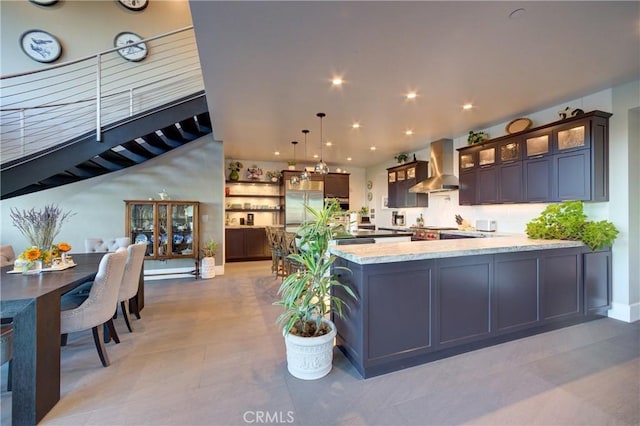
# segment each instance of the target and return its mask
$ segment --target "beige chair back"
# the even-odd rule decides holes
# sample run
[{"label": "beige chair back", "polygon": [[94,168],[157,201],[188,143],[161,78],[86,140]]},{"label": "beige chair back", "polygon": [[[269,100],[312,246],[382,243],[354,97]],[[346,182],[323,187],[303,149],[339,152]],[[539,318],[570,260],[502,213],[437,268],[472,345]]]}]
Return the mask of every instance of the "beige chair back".
[{"label": "beige chair back", "polygon": [[131,243],[131,239],[128,237],[120,237],[116,238],[89,238],[85,239],[85,250],[87,253],[98,252],[116,252],[120,248],[127,248]]},{"label": "beige chair back", "polygon": [[0,245],[0,267],[6,266],[13,265],[15,260],[15,253],[11,245]]},{"label": "beige chair back", "polygon": [[140,244],[132,244],[128,246],[126,250],[128,255],[121,285],[118,297],[118,302],[127,301],[137,294],[141,272],[142,271],[146,249],[146,243]]},{"label": "beige chair back", "polygon": [[109,253],[103,256],[88,297],[79,307],[61,312],[61,334],[65,334],[88,329],[101,325],[110,319],[114,314],[117,303],[118,295],[124,273],[127,257],[127,251],[122,251],[114,253]]}]

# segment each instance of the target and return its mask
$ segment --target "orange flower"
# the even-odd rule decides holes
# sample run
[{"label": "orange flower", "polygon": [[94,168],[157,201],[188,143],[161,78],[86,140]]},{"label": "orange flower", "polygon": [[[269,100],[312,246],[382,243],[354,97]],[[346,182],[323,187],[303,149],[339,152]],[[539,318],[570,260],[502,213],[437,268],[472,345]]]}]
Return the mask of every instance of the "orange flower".
[{"label": "orange flower", "polygon": [[60,252],[66,252],[70,251],[72,247],[67,243],[66,242],[62,242],[58,244],[57,247]]},{"label": "orange flower", "polygon": [[34,248],[27,249],[24,253],[24,255],[27,261],[31,262],[37,260],[42,256],[42,252],[39,248],[33,247]]}]

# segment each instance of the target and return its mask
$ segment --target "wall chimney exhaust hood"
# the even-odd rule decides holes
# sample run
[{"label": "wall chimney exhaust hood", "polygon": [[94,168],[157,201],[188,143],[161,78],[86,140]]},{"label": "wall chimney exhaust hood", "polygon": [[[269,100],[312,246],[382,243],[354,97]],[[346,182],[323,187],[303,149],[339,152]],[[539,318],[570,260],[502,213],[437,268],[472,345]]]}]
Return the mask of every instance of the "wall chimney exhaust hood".
[{"label": "wall chimney exhaust hood", "polygon": [[427,193],[447,191],[458,190],[459,186],[458,178],[453,173],[453,141],[450,139],[441,139],[431,143],[430,147],[429,178],[426,179],[409,188],[409,192],[416,193]]}]

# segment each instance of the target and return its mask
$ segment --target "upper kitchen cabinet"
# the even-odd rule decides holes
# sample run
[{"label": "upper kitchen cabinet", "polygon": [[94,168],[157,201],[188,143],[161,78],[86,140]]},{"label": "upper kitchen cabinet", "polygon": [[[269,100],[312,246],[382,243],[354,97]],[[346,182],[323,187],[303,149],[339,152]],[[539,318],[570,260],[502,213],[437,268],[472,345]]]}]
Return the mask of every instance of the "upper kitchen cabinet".
[{"label": "upper kitchen cabinet", "polygon": [[428,194],[424,193],[416,193],[408,192],[410,188],[428,177],[428,161],[414,161],[387,169],[388,173],[388,207],[393,208],[428,207]]},{"label": "upper kitchen cabinet", "polygon": [[[515,134],[493,139],[480,144],[459,149],[460,204],[494,204],[520,202],[551,202],[567,200],[608,201],[608,121],[611,114],[599,110],[588,113]],[[470,188],[470,184],[475,184],[475,189]]]},{"label": "upper kitchen cabinet", "polygon": [[339,173],[330,173],[324,176],[324,190],[325,198],[349,199],[349,174]]}]

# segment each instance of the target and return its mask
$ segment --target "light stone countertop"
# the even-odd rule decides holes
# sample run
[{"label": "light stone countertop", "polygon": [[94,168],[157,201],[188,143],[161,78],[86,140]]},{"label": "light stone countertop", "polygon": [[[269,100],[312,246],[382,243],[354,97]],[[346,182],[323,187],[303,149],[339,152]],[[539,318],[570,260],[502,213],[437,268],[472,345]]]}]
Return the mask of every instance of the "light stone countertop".
[{"label": "light stone countertop", "polygon": [[514,235],[497,238],[477,238],[391,243],[364,244],[356,245],[331,246],[329,250],[332,254],[358,264],[388,263],[463,256],[518,252],[549,249],[580,247],[585,246],[579,241],[553,240],[542,240],[530,239],[524,235]]}]

